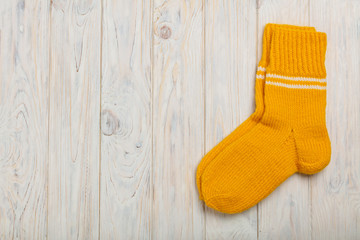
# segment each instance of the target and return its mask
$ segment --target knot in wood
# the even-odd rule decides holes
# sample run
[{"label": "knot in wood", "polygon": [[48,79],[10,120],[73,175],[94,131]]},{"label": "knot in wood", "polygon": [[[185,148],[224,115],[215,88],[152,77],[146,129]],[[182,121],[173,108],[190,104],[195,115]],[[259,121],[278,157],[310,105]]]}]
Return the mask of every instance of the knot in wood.
[{"label": "knot in wood", "polygon": [[167,26],[162,26],[160,29],[160,36],[161,38],[166,39],[170,38],[172,33],[170,28]]},{"label": "knot in wood", "polygon": [[116,116],[109,110],[103,110],[101,116],[101,129],[103,134],[107,136],[109,136],[113,135],[116,131],[118,127],[118,121]]}]

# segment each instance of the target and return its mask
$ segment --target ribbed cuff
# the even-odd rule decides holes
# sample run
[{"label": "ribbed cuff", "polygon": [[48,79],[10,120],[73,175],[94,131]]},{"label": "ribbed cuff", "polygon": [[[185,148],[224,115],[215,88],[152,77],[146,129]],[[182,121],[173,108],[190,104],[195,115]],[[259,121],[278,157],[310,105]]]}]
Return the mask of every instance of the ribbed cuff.
[{"label": "ribbed cuff", "polygon": [[259,63],[259,66],[266,67],[269,65],[270,59],[270,49],[272,37],[274,30],[275,29],[279,29],[279,28],[283,29],[287,29],[303,31],[309,31],[314,32],[316,31],[314,27],[299,26],[282,24],[279,24],[267,23],[264,29],[263,38],[263,44],[262,55],[261,59]]},{"label": "ribbed cuff", "polygon": [[325,59],[327,41],[326,33],[293,30],[278,28],[275,29],[272,37],[270,55],[270,62],[267,71],[270,73],[274,73],[289,76],[295,76],[321,78],[326,78]]}]

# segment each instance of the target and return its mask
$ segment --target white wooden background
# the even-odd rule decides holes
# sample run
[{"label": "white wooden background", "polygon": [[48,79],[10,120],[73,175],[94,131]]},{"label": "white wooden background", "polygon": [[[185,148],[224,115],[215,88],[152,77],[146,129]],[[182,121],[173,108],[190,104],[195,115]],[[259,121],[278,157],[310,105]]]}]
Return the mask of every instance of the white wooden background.
[{"label": "white wooden background", "polygon": [[[0,239],[311,239],[360,239],[360,0],[101,0],[0,0]],[[332,143],[332,161],[323,172],[313,176],[294,175],[262,202],[242,214],[224,215],[209,209],[199,200],[195,182],[195,170],[203,155],[250,115],[254,109],[254,86],[256,65],[261,55],[261,44],[264,25],[269,22],[313,26],[329,35],[326,61],[328,76],[327,124]]]}]

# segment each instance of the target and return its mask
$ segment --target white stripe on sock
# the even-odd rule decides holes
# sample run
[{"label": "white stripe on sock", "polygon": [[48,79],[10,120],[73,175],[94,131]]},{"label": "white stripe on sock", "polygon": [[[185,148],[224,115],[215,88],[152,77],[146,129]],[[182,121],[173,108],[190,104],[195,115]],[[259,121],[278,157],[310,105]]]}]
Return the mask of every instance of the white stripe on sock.
[{"label": "white stripe on sock", "polygon": [[256,77],[258,79],[265,79],[265,77],[266,76],[262,75],[257,74]]},{"label": "white stripe on sock", "polygon": [[306,81],[315,82],[319,82],[321,83],[326,82],[326,79],[318,78],[313,78],[297,77],[291,77],[279,75],[273,74],[266,74],[266,77],[269,78],[275,78],[288,80],[297,81]]},{"label": "white stripe on sock", "polygon": [[296,85],[282,83],[269,81],[266,81],[266,84],[278,86],[283,87],[297,89],[313,89],[322,90],[326,90],[326,88],[325,86],[311,85],[300,85],[296,84]]},{"label": "white stripe on sock", "polygon": [[266,69],[266,68],[259,66],[257,69],[257,71],[264,71],[265,73]]}]

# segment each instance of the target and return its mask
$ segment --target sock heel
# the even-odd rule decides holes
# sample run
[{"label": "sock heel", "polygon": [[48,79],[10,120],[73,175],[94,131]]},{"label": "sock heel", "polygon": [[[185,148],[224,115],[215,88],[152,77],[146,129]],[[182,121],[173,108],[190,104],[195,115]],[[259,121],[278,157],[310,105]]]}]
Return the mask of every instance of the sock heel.
[{"label": "sock heel", "polygon": [[323,169],[329,164],[331,156],[331,145],[330,141],[326,127],[309,127],[309,128],[298,130],[294,130],[296,145],[298,156],[298,172],[309,175],[317,173]]}]

